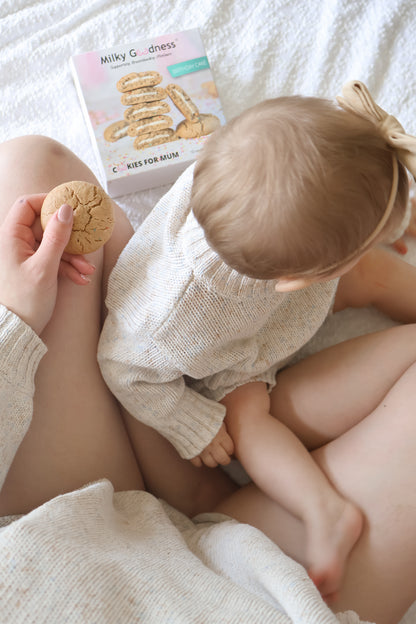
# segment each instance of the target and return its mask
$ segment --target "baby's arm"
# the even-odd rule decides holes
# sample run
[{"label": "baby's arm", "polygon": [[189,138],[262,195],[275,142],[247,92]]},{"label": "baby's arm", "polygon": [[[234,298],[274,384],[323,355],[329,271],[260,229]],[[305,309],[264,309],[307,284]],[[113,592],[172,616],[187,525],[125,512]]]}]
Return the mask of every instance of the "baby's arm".
[{"label": "baby's arm", "polygon": [[[227,411],[226,418],[233,421],[243,416],[246,410],[258,410],[265,409],[268,411],[270,404],[269,396],[265,384],[258,384],[248,383],[236,388],[219,402],[226,406]],[[192,464],[199,467],[203,464],[209,467],[216,467],[218,464],[225,465],[229,464],[234,451],[234,443],[232,438],[229,434],[226,425],[223,423],[217,434],[206,448],[198,455],[191,459]]]},{"label": "baby's arm", "polygon": [[225,409],[222,405],[205,397],[188,386],[181,372],[180,364],[170,359],[166,353],[161,351],[158,345],[146,331],[141,332],[137,329],[135,333],[118,321],[117,315],[108,314],[101,334],[98,352],[98,359],[102,374],[109,388],[128,412],[143,423],[154,428],[172,443],[182,458],[189,459],[194,458],[208,446],[218,432],[224,419]]},{"label": "baby's arm", "polygon": [[374,306],[393,319],[403,323],[416,322],[416,268],[392,252],[382,248],[375,248],[366,253],[358,263],[347,273],[340,278],[334,305],[335,312],[348,307],[363,307]]}]

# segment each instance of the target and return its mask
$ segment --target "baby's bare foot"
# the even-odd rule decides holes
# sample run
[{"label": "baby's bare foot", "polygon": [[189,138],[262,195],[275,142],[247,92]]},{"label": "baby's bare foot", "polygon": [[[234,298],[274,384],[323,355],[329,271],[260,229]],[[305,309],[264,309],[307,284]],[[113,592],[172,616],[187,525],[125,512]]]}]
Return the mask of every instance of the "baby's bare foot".
[{"label": "baby's bare foot", "polygon": [[341,584],[344,572],[346,560],[362,531],[363,519],[360,511],[351,502],[339,499],[339,503],[332,506],[331,510],[324,515],[317,518],[307,527],[308,533],[308,559],[310,563],[308,571],[309,575],[319,590],[324,599],[328,602],[335,598]]}]

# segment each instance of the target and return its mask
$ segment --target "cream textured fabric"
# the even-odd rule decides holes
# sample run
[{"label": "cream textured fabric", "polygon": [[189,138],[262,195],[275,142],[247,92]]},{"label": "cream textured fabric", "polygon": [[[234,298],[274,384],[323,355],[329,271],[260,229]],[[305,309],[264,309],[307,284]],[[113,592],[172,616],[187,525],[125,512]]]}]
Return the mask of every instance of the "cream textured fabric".
[{"label": "cream textured fabric", "polygon": [[4,306],[0,305],[0,350],[1,354],[0,371],[0,483],[1,487],[8,470],[18,448],[30,424],[32,413],[32,398],[34,391],[34,375],[40,360],[46,351],[46,347],[33,332],[29,327],[24,324],[14,315],[8,312]]},{"label": "cream textured fabric", "polygon": [[110,277],[107,302],[109,312],[100,341],[98,355],[104,378],[115,395],[132,415],[158,430],[171,441],[183,457],[190,458],[198,454],[209,444],[221,425],[226,410],[216,402],[236,387],[250,381],[261,380],[273,386],[276,373],[316,332],[325,320],[332,305],[337,280],[319,284],[291,293],[276,293],[274,280],[258,280],[246,277],[229,268],[208,245],[189,205],[193,174],[191,165],[154,209],[123,251]]},{"label": "cream textured fabric", "polygon": [[[2,518],[0,533],[0,624],[7,624],[96,624],[194,624],[337,624],[359,624],[360,620],[353,612],[337,617],[330,612],[302,567],[283,554],[275,545],[256,529],[215,514],[206,514],[192,521],[148,493],[140,491],[114,493],[111,483],[103,480],[71,493],[57,497],[26,515],[15,519]],[[22,321],[0,305],[0,488],[31,419],[35,371],[46,347]]]}]

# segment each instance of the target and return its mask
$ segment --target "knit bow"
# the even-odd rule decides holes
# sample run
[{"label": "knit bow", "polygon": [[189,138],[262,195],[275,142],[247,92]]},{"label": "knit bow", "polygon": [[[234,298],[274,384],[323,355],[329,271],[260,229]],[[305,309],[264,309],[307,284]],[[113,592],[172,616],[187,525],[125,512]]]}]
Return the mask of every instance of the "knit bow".
[{"label": "knit bow", "polygon": [[337,100],[340,106],[346,110],[354,113],[376,124],[385,140],[395,151],[398,158],[416,180],[416,137],[407,134],[399,122],[394,116],[390,115],[375,103],[366,86],[361,81],[350,81],[343,86],[342,93],[342,97],[338,95]]}]

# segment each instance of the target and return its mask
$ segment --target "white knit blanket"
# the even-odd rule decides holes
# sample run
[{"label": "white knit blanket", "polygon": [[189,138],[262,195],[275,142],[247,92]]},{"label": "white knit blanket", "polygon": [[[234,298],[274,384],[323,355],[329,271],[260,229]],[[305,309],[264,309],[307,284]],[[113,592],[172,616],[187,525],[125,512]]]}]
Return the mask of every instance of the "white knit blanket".
[{"label": "white knit blanket", "polygon": [[[150,0],[90,0],[84,3],[73,0],[0,0],[0,142],[25,133],[46,134],[64,143],[83,159],[98,176],[98,169],[70,73],[68,59],[72,54],[138,41],[142,38],[194,28],[200,29],[227,119],[262,99],[282,94],[298,93],[332,98],[339,94],[343,83],[351,79],[359,79],[366,83],[379,104],[397,117],[409,133],[416,134],[416,122],[413,105],[416,91],[416,9],[414,0],[255,0]],[[390,321],[373,311],[354,313],[348,311],[326,325],[313,344],[313,350],[348,336],[390,325]],[[278,601],[284,592],[290,592],[292,568],[286,559],[287,571],[274,575],[278,553],[264,554],[270,557],[261,574],[262,590]],[[165,191],[166,187],[122,197],[119,201],[136,227]],[[333,622],[330,615],[314,618],[305,611],[301,614],[294,608],[293,612],[275,622]],[[256,581],[250,577],[249,553],[245,561],[242,553],[236,565],[246,579],[248,591]],[[225,546],[223,552],[216,548],[215,566],[234,569]],[[228,539],[220,530],[209,537],[226,546]],[[63,562],[72,571],[70,554]],[[416,617],[410,616],[405,623],[416,622]],[[39,589],[53,586],[53,579]],[[408,259],[414,257],[413,244]],[[40,539],[35,530],[33,539]]]},{"label": "white knit blanket", "polygon": [[115,494],[109,481],[102,481],[70,494],[56,498],[0,531],[0,624],[44,624],[68,622],[74,624],[332,624],[363,624],[353,612],[335,617],[324,603],[302,567],[287,557],[260,532],[253,528],[233,521],[213,522],[210,514],[201,515],[199,522],[193,522],[146,492],[126,492]]}]

